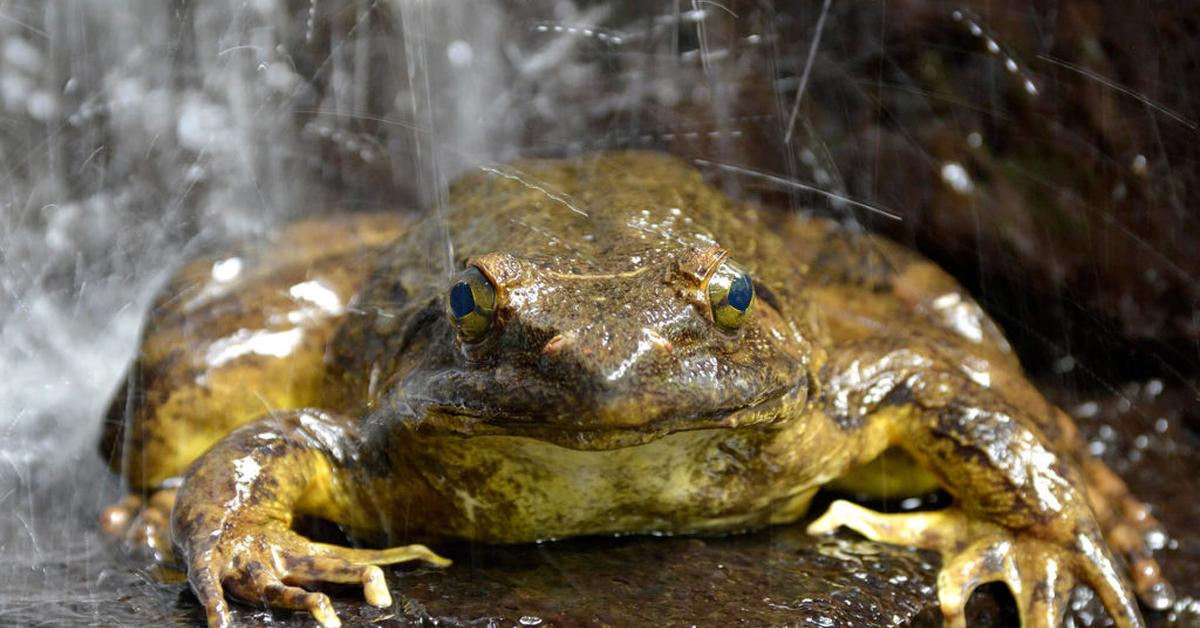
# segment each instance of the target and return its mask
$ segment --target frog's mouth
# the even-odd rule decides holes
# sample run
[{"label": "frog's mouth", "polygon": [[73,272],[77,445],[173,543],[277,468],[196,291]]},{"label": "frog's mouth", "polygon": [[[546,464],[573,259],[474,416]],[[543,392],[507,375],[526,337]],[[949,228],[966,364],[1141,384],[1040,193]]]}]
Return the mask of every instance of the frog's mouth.
[{"label": "frog's mouth", "polygon": [[798,414],[808,395],[807,382],[768,391],[750,404],[691,413],[665,411],[644,400],[594,405],[576,412],[517,413],[444,404],[432,404],[426,407],[424,415],[413,424],[420,432],[445,433],[466,437],[505,435],[531,438],[578,450],[606,450],[642,445],[676,432],[711,429],[764,428],[781,423]]}]

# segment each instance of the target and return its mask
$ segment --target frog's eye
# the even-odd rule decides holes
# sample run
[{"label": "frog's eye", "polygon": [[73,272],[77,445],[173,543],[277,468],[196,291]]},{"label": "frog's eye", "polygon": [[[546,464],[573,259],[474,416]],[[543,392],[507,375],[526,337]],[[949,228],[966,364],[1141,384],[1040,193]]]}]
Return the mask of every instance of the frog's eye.
[{"label": "frog's eye", "polygon": [[707,288],[714,320],[721,328],[731,331],[740,327],[747,319],[755,298],[753,283],[749,275],[730,261],[724,261],[709,278]]},{"label": "frog's eye", "polygon": [[465,342],[475,342],[483,338],[490,327],[494,318],[496,301],[496,291],[494,286],[484,273],[477,268],[470,267],[461,274],[449,293],[447,312],[458,333],[459,338]]}]

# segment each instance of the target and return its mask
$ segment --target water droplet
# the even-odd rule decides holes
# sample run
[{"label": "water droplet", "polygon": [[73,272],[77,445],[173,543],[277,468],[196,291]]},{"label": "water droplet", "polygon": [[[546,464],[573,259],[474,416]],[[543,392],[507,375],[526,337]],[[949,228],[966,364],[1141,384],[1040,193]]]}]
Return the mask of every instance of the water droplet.
[{"label": "water droplet", "polygon": [[[1069,355],[1059,358],[1054,362],[1053,369],[1057,374],[1064,374],[1073,371],[1076,365],[1076,361],[1074,357]],[[1078,414],[1076,416],[1084,416]]]},{"label": "water droplet", "polygon": [[468,42],[461,40],[455,40],[448,45],[446,51],[447,57],[454,66],[462,67],[470,64],[473,57],[473,50]]},{"label": "water droplet", "polygon": [[31,94],[26,104],[28,112],[32,118],[42,121],[47,121],[58,115],[59,107],[57,98],[48,92],[39,89]]},{"label": "water droplet", "polygon": [[970,194],[973,190],[973,184],[965,168],[956,162],[946,162],[941,169],[941,176],[944,182],[948,184],[953,190],[961,194]]},{"label": "water droplet", "polygon": [[1134,173],[1139,176],[1144,176],[1147,169],[1147,158],[1141,154],[1135,156],[1132,162],[1131,167]]},{"label": "water droplet", "polygon": [[215,281],[224,283],[232,280],[240,275],[243,265],[242,260],[238,257],[232,257],[215,262],[212,267],[212,277]]}]

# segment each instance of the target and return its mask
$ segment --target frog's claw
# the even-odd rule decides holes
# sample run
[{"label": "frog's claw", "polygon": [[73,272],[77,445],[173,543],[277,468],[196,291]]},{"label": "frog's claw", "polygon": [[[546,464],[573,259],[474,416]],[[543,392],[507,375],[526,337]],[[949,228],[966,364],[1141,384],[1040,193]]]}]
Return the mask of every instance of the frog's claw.
[{"label": "frog's claw", "polygon": [[1067,546],[975,518],[954,507],[939,511],[898,514],[882,514],[840,499],[834,502],[828,511],[809,526],[809,534],[831,533],[843,525],[875,541],[915,546],[939,551],[943,558],[943,567],[938,576],[939,603],[948,626],[965,627],[965,605],[975,588],[988,582],[1004,582],[1014,595],[1025,628],[1061,626],[1071,590],[1077,581],[1094,588],[1119,627],[1141,628],[1143,623],[1132,595],[1120,577],[1116,566],[1096,534],[1080,534],[1074,544]]},{"label": "frog's claw", "polygon": [[327,595],[299,587],[325,583],[361,583],[367,603],[377,607],[388,607],[393,603],[380,565],[416,560],[422,560],[437,566],[445,566],[451,563],[420,544],[377,550],[355,549],[313,542],[290,530],[271,525],[241,533],[223,533],[195,543],[189,570],[189,580],[207,614],[209,627],[222,627],[231,625],[230,613],[224,597],[226,591],[242,599],[273,607],[309,611],[319,624],[327,628],[342,625]]}]

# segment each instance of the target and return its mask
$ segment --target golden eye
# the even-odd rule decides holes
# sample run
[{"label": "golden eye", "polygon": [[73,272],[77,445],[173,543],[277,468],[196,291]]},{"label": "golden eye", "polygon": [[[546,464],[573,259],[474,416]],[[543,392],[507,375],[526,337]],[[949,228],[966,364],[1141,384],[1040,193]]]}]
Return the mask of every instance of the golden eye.
[{"label": "golden eye", "polygon": [[731,331],[740,327],[747,319],[755,298],[753,284],[749,275],[731,262],[727,261],[722,263],[709,279],[707,288],[714,320],[721,328]]},{"label": "golden eye", "polygon": [[476,342],[484,337],[491,325],[495,316],[496,294],[495,287],[483,272],[474,267],[470,267],[460,275],[458,281],[450,288],[447,306],[447,314],[457,330],[459,338],[465,342]]}]

